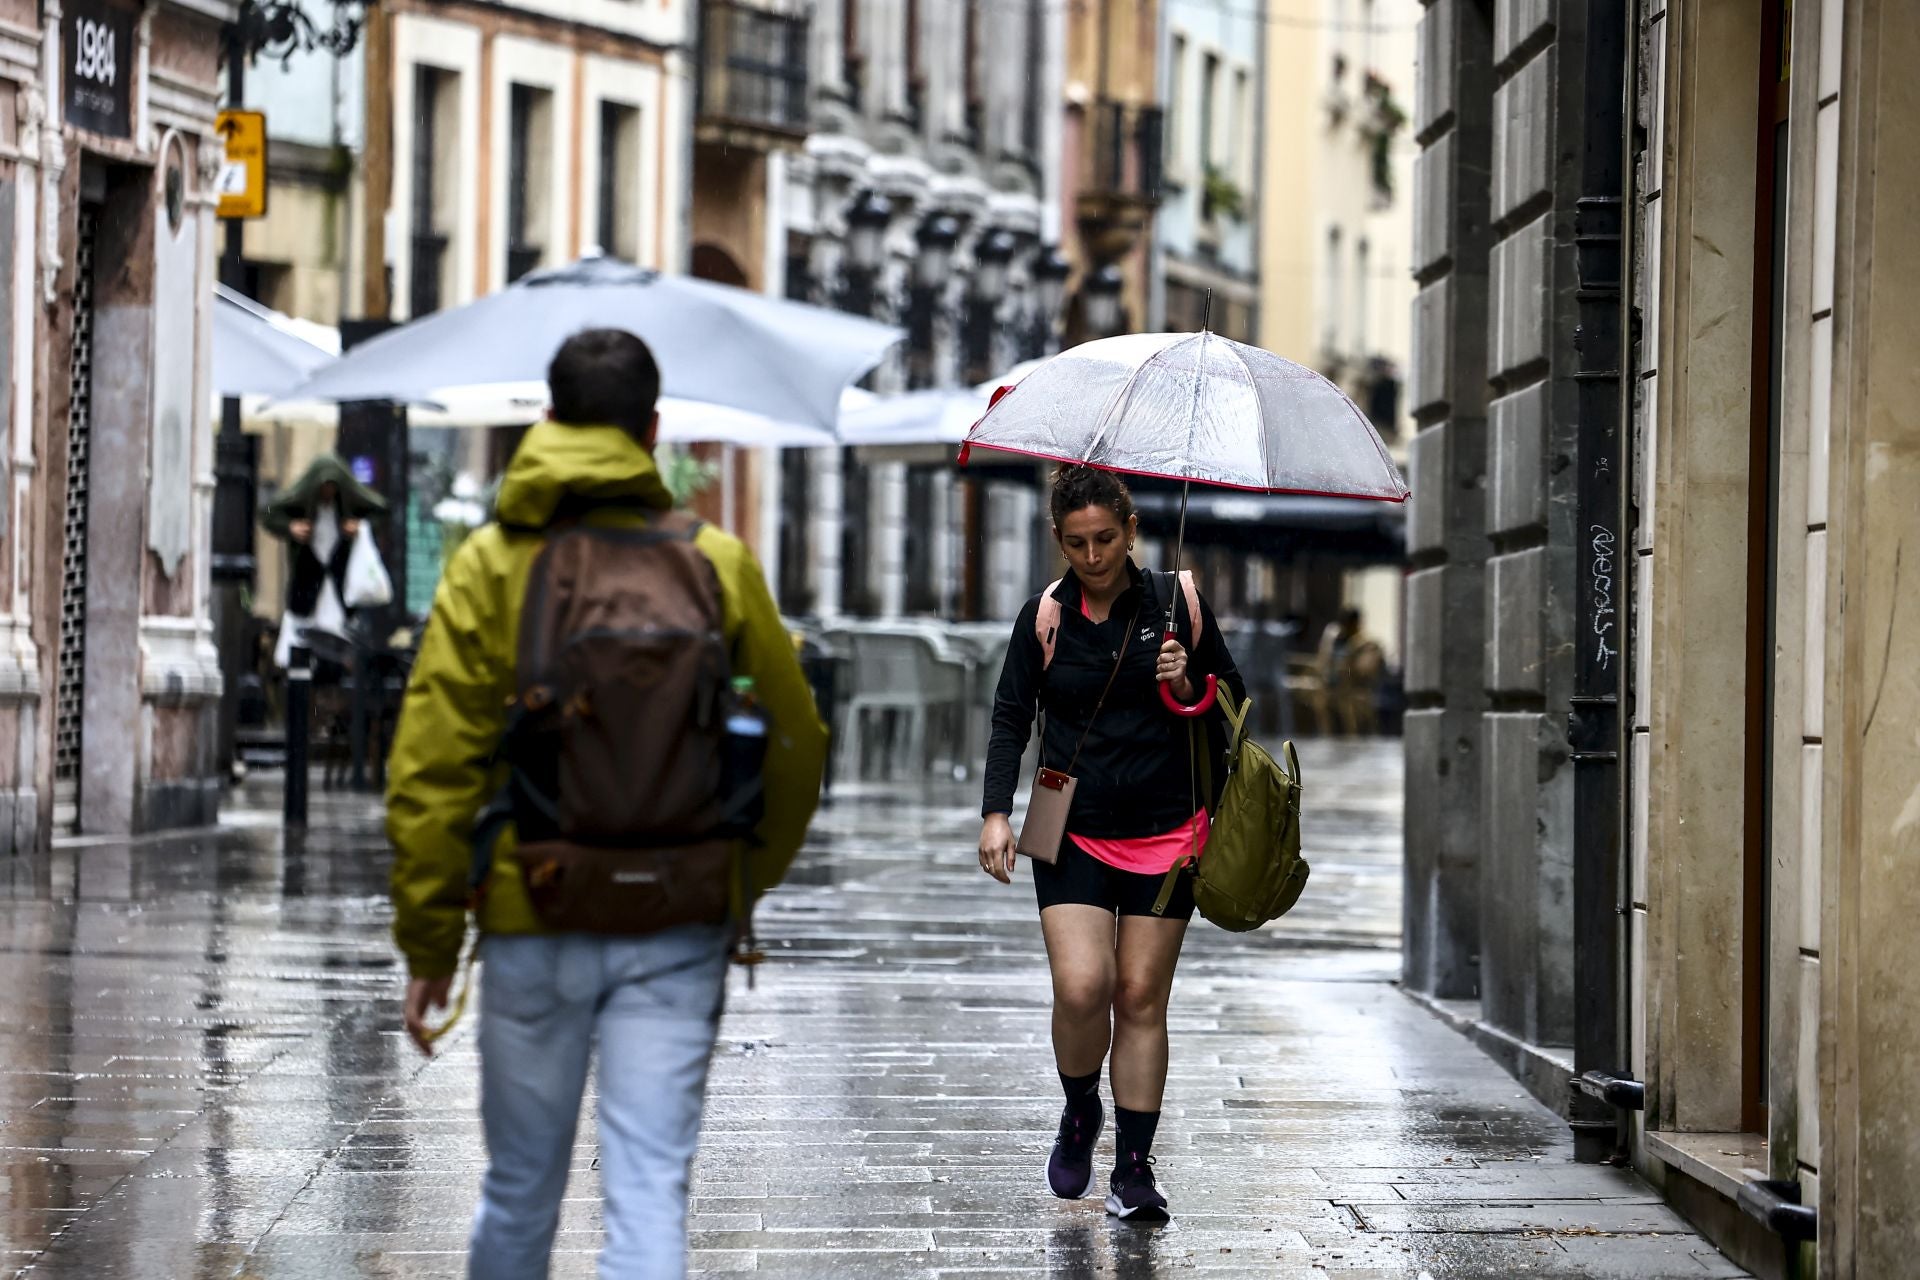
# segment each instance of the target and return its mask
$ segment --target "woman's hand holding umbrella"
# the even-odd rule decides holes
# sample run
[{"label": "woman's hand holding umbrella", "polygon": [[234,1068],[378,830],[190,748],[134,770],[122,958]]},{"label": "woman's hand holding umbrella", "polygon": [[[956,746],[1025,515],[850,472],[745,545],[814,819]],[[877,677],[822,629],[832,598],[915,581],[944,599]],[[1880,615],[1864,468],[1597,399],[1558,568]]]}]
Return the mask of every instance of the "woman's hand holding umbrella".
[{"label": "woman's hand holding umbrella", "polygon": [[1161,647],[1157,667],[1157,679],[1166,690],[1182,704],[1195,702],[1195,689],[1188,675],[1188,654],[1175,638],[1167,638]]}]

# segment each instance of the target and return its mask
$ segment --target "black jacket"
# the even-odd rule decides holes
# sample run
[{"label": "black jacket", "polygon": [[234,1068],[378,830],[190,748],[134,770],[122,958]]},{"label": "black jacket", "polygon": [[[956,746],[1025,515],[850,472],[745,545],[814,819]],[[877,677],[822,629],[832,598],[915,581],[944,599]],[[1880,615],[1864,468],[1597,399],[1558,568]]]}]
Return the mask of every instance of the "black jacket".
[{"label": "black jacket", "polygon": [[[1040,597],[1029,600],[1016,622],[996,695],[986,767],[983,814],[1011,813],[1022,759],[1037,710],[1043,711],[1042,763],[1072,773],[1079,781],[1068,829],[1093,838],[1129,838],[1170,832],[1190,818],[1197,807],[1188,720],[1170,713],[1161,701],[1155,676],[1165,621],[1167,574],[1146,574],[1130,564],[1133,585],[1116,600],[1107,623],[1097,625],[1081,613],[1082,587],[1070,572],[1057,590],[1062,614],[1053,663],[1043,670],[1043,653],[1034,628]],[[1189,677],[1197,688],[1210,673],[1243,699],[1246,691],[1207,603],[1202,599],[1203,637],[1195,650],[1184,597],[1177,587],[1176,636],[1189,648]],[[1073,754],[1114,668],[1115,658],[1130,628],[1132,633],[1121,668],[1074,764]],[[1203,718],[1213,750],[1224,750],[1224,716],[1217,710]]]},{"label": "black jacket", "polygon": [[318,606],[324,580],[331,578],[344,604],[346,572],[355,541],[342,533],[329,562],[323,563],[309,543],[292,543],[293,561],[287,596],[286,612],[301,617],[311,617]]}]

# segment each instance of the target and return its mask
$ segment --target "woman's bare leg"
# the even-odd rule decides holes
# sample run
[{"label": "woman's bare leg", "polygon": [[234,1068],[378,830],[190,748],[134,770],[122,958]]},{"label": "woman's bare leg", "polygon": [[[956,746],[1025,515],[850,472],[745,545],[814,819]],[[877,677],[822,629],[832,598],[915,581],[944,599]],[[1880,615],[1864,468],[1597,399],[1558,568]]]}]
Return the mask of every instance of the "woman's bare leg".
[{"label": "woman's bare leg", "polygon": [[[1172,982],[1187,925],[1187,921],[1131,915],[1119,917],[1113,985],[1113,1038],[1110,1076],[1115,1104],[1130,1111],[1158,1112],[1161,1108],[1169,1060],[1167,1013]],[[1058,1016],[1056,1004],[1056,1044],[1058,1040]]]},{"label": "woman's bare leg", "polygon": [[1080,1078],[1100,1072],[1111,1042],[1116,969],[1115,918],[1111,912],[1095,906],[1068,903],[1046,907],[1041,916],[1053,983],[1052,1036],[1060,1074]]}]

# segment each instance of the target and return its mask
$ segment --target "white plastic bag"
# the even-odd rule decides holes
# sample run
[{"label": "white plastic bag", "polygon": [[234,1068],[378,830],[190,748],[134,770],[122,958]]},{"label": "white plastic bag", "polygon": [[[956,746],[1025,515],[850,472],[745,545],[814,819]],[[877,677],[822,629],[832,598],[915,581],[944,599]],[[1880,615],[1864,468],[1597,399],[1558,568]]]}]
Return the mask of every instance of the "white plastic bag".
[{"label": "white plastic bag", "polygon": [[346,568],[343,602],[348,609],[374,608],[383,607],[392,601],[392,582],[382,562],[368,524],[361,522]]}]

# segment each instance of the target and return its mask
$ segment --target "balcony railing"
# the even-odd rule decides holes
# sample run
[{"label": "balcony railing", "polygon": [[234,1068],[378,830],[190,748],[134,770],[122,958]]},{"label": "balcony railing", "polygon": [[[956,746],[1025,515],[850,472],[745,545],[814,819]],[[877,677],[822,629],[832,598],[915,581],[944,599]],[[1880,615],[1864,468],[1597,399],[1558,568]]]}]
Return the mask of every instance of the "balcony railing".
[{"label": "balcony railing", "polygon": [[1090,189],[1101,194],[1125,197],[1153,205],[1161,201],[1164,176],[1164,111],[1158,106],[1135,106],[1110,100],[1096,103],[1091,119],[1090,147],[1093,163]]},{"label": "balcony railing", "polygon": [[780,13],[743,0],[707,0],[703,7],[698,94],[701,121],[804,137],[808,124],[807,19],[804,15]]}]

